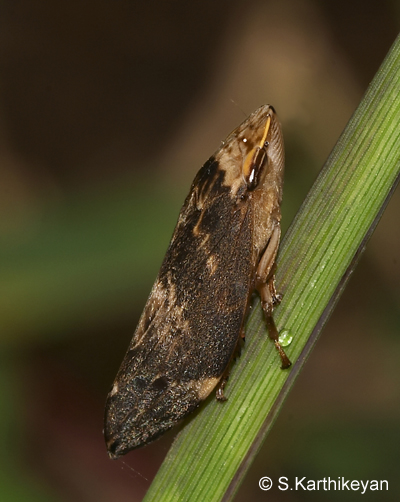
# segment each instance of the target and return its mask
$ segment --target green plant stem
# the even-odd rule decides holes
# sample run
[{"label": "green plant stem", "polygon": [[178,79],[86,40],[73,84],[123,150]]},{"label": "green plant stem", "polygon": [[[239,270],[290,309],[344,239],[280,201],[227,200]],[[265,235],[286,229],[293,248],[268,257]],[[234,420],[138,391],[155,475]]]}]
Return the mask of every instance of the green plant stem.
[{"label": "green plant stem", "polygon": [[295,364],[289,371],[280,371],[278,358],[272,342],[268,339],[259,306],[252,312],[247,325],[246,347],[233,369],[226,391],[229,400],[222,404],[210,399],[188,423],[175,441],[146,496],[145,501],[208,501],[231,500],[278,413],[283,401],[316,340],[317,336],[339,297],[362,249],[376,224],[398,180],[400,167],[400,38],[398,38],[381,67],[326,163],[283,241],[278,261],[277,289],[285,294],[282,303],[276,310],[275,317],[278,328],[290,329],[295,339],[286,351]]}]

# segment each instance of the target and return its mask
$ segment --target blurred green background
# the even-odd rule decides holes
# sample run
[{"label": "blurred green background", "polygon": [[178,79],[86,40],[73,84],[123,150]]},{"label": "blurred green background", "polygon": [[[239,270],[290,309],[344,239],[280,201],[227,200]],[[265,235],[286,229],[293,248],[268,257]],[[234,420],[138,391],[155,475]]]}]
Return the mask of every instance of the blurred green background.
[{"label": "blurred green background", "polygon": [[[322,165],[397,34],[400,24],[399,1],[304,0],[169,2],[154,0],[143,2],[61,2],[20,0],[0,4],[0,501],[141,501],[177,430],[115,463],[108,460],[102,435],[103,403],[129,342],[165,252],[180,209],[194,175],[232,129],[261,104],[270,102],[277,110],[284,129],[287,156],[282,225],[286,230]],[[362,500],[399,500],[400,339],[400,234],[399,223],[400,195],[396,191],[343,296],[238,495],[236,500],[352,500],[359,492],[301,492],[261,491],[258,486],[260,476],[309,478],[388,479],[390,492],[366,492]]]}]

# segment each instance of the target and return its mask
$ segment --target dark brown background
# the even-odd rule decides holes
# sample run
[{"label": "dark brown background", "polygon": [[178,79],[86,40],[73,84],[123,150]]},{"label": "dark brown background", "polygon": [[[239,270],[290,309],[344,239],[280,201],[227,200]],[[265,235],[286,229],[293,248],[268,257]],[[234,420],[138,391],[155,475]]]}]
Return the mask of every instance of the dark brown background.
[{"label": "dark brown background", "polygon": [[[0,494],[8,501],[134,501],[142,498],[176,432],[116,463],[108,460],[101,432],[104,400],[129,341],[165,251],[181,205],[196,171],[218,146],[220,141],[253,110],[267,101],[276,107],[283,125],[287,154],[283,215],[286,229],[318,172],[396,36],[400,23],[400,4],[394,1],[292,0],[129,2],[125,1],[63,2],[3,1],[0,14]],[[400,495],[398,476],[400,435],[399,318],[399,196],[396,192],[350,283],[240,491],[237,500],[313,501],[313,493],[261,491],[257,485],[260,476],[324,478],[389,479],[389,493],[366,492],[362,500],[396,500]],[[348,500],[346,493],[315,493],[315,500]]]}]

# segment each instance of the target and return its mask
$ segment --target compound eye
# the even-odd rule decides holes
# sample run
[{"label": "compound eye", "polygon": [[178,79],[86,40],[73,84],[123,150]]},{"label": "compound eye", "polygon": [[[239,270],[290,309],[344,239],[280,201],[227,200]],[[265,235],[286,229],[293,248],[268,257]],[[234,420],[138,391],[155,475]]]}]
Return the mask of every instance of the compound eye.
[{"label": "compound eye", "polygon": [[271,121],[271,117],[268,113],[264,128],[257,131],[261,133],[259,137],[260,139],[257,146],[252,148],[246,158],[242,168],[242,173],[247,185],[247,189],[250,191],[254,190],[260,183],[265,166],[268,166],[267,150],[269,143],[267,140],[268,133],[270,129]]},{"label": "compound eye", "polygon": [[258,185],[261,179],[264,168],[268,161],[266,149],[267,143],[262,148],[258,147],[252,153],[253,156],[251,160],[246,173],[245,178],[247,185],[247,189],[250,191],[254,190]]}]

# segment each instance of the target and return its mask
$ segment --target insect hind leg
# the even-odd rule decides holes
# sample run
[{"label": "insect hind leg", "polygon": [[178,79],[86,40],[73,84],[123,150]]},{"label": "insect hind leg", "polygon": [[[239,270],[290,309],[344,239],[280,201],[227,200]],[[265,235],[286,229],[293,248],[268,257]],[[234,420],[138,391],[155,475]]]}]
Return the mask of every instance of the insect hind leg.
[{"label": "insect hind leg", "polygon": [[217,385],[216,390],[216,399],[221,402],[227,401],[227,397],[224,394],[224,389],[228,380],[232,364],[235,359],[240,356],[242,347],[245,341],[245,335],[243,327],[240,333],[241,333],[231,358],[220,380]]},{"label": "insect hind leg", "polygon": [[285,369],[291,366],[291,362],[284,351],[279,341],[279,334],[273,318],[273,308],[280,303],[282,296],[276,291],[275,284],[275,278],[274,274],[276,266],[275,261],[280,239],[280,227],[278,223],[273,231],[266,249],[260,260],[257,270],[256,279],[256,288],[260,294],[262,307],[263,309],[268,330],[269,337],[272,339],[279,354],[282,362],[281,368]]}]

